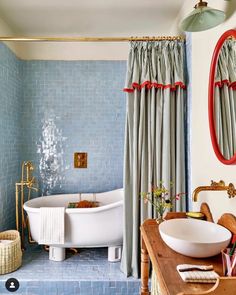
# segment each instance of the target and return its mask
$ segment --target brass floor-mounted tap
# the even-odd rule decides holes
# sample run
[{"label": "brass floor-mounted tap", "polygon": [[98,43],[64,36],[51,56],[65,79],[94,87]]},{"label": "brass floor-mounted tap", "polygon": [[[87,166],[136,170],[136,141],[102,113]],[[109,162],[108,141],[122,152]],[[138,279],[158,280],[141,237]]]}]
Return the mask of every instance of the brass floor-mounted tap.
[{"label": "brass floor-mounted tap", "polygon": [[[22,245],[22,248],[24,248],[24,234],[26,226],[27,226],[23,206],[25,200],[24,187],[28,188],[28,200],[30,200],[31,196],[31,190],[38,191],[37,184],[35,177],[32,176],[32,172],[34,169],[32,162],[28,161],[22,163],[21,170],[21,181],[16,183],[15,186],[16,209],[16,229],[20,232]],[[29,242],[33,242],[31,238],[29,228],[28,231]],[[20,201],[19,198],[19,191],[20,193]]]}]

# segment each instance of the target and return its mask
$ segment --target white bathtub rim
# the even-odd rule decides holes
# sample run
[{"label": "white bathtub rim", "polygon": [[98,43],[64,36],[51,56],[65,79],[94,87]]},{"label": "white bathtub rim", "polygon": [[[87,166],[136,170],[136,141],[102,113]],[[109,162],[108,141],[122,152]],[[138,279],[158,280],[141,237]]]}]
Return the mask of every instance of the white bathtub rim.
[{"label": "white bathtub rim", "polygon": [[[122,206],[123,206],[123,200],[119,200],[121,201],[114,202],[106,205],[99,206],[101,207],[89,208],[65,208],[65,212],[71,214],[76,214],[81,213],[79,214],[98,213],[104,211],[111,210],[109,209],[116,208]],[[35,207],[30,206],[31,203],[34,203],[34,200],[49,198],[51,196],[42,196],[44,197],[40,197],[33,199],[32,199],[24,203],[23,208],[27,211],[25,212],[35,213],[39,213],[40,209],[40,207],[35,208]],[[123,191],[123,188],[115,190],[114,191]],[[110,192],[106,192],[104,193],[114,192],[112,191],[108,191]],[[41,206],[44,207],[48,207],[46,206]],[[54,207],[58,207],[60,206],[56,206]],[[63,195],[62,193],[61,197]],[[101,193],[96,193],[99,194]]]},{"label": "white bathtub rim", "polygon": [[[71,214],[76,214],[81,213],[79,214],[97,213],[109,210],[116,207],[123,206],[123,201],[119,201],[114,203],[94,208],[65,208],[65,212]],[[27,204],[29,201],[27,201],[23,206],[26,211],[32,213],[38,213],[40,209],[40,208],[29,207]],[[44,207],[48,207],[46,206],[41,206]],[[55,207],[57,207],[56,205]]]}]

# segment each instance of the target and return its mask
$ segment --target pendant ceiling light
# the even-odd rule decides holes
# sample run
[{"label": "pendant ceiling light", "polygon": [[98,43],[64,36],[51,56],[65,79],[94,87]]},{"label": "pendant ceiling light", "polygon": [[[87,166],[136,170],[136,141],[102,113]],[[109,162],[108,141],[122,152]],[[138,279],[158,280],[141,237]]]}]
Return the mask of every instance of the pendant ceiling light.
[{"label": "pendant ceiling light", "polygon": [[183,19],[180,26],[183,31],[192,32],[197,32],[206,30],[214,27],[222,23],[225,19],[225,14],[223,11],[208,7],[207,6],[208,3],[201,0],[200,1],[200,2],[196,4],[194,8],[195,8],[188,16]]}]

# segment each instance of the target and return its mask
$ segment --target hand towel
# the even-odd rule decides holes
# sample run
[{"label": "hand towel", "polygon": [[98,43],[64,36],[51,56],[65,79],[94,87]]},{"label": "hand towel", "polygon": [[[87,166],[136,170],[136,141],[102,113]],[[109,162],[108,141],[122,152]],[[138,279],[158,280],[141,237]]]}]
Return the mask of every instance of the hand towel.
[{"label": "hand towel", "polygon": [[65,218],[65,208],[63,207],[41,207],[40,210],[40,231],[39,244],[50,245],[64,244]]},{"label": "hand towel", "polygon": [[[177,266],[177,270],[179,274],[184,282],[204,283],[215,283],[219,275],[214,271],[212,266],[199,265],[183,264],[182,264]],[[199,269],[203,269],[201,270],[190,270],[195,268]],[[190,269],[188,272],[187,269]]]}]

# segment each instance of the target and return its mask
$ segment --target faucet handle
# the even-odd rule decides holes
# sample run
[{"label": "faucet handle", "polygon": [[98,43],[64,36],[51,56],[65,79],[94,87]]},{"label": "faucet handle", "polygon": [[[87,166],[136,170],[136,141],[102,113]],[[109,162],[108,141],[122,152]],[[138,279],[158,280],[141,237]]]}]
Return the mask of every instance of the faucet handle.
[{"label": "faucet handle", "polygon": [[225,186],[225,182],[222,180],[221,180],[218,182],[211,180],[211,186]]},{"label": "faucet handle", "polygon": [[32,189],[36,191],[38,191],[38,187],[34,187],[33,184],[37,184],[35,185],[38,186],[38,184],[35,180],[35,177],[32,177],[32,178],[28,183],[27,187],[30,189]]},{"label": "faucet handle", "polygon": [[236,190],[233,184],[231,183],[229,183],[227,191],[229,198],[234,198],[236,195]]}]

